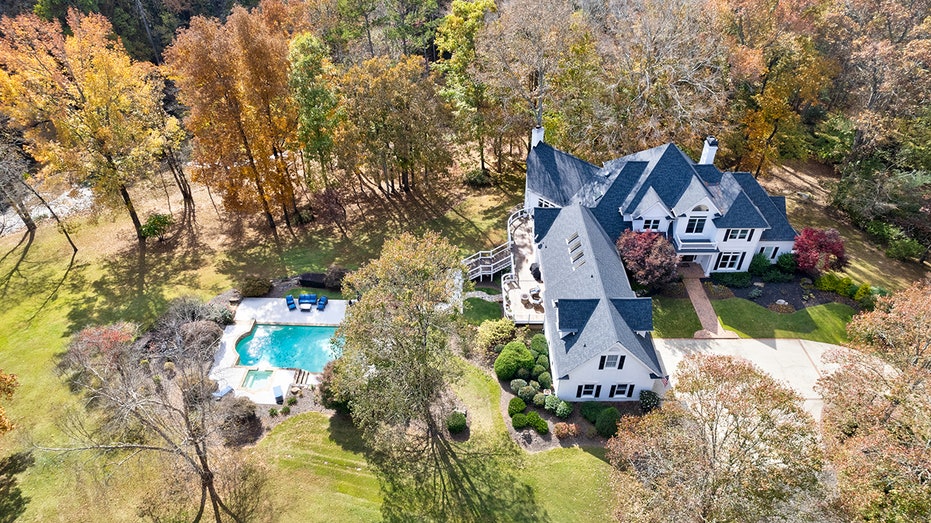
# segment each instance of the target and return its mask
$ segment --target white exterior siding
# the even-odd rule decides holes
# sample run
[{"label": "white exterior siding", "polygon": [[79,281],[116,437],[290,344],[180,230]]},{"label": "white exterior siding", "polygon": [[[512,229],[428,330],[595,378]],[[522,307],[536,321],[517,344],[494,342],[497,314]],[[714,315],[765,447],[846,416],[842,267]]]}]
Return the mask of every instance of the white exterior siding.
[{"label": "white exterior siding", "polygon": [[776,263],[780,255],[786,253],[791,253],[794,246],[794,242],[787,241],[777,242],[773,242],[758,242],[754,249],[753,254],[762,252],[766,252],[770,259],[771,264]]},{"label": "white exterior siding", "polygon": [[[561,376],[553,375],[554,386],[556,395],[561,399],[571,402],[588,401],[634,401],[639,400],[639,392],[644,389],[653,390],[655,380],[649,378],[651,371],[636,358],[624,350],[614,349],[594,357],[568,373],[569,379],[559,380]],[[623,369],[598,369],[602,357],[610,355],[625,356]],[[609,394],[611,387],[620,384],[634,385],[634,389],[629,396],[610,398]],[[577,395],[579,386],[589,385],[600,386],[599,395],[579,398]],[[555,361],[551,354],[551,361]]]}]

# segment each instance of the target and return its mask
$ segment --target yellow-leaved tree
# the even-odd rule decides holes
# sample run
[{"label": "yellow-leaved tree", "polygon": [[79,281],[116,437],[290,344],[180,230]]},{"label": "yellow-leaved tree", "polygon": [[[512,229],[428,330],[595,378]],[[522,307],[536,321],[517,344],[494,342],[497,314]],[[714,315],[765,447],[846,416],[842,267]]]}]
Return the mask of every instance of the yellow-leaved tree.
[{"label": "yellow-leaved tree", "polygon": [[127,187],[156,169],[166,142],[167,129],[179,129],[172,117],[165,114],[160,104],[162,86],[149,63],[132,61],[118,39],[113,38],[112,27],[106,18],[98,14],[83,14],[71,9],[68,16],[69,35],[65,35],[57,22],[46,22],[31,13],[3,19],[0,26],[0,110],[8,114],[16,125],[23,129],[30,144],[29,152],[43,164],[42,174],[64,176],[73,183],[88,183],[103,201],[122,202],[131,218],[140,244],[145,240],[141,224]]}]

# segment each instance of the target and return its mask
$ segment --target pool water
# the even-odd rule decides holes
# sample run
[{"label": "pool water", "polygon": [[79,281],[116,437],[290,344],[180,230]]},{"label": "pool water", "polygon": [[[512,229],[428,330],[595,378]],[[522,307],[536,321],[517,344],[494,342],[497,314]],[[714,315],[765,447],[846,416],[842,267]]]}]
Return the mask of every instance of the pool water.
[{"label": "pool water", "polygon": [[256,324],[252,332],[241,339],[237,344],[236,349],[239,355],[239,364],[246,366],[266,366],[282,368],[297,368],[316,373],[322,372],[324,365],[334,358],[330,345],[330,340],[336,331],[336,327],[275,325]]},{"label": "pool water", "polygon": [[274,371],[269,370],[265,371],[251,370],[247,372],[243,381],[242,387],[248,389],[261,389],[267,387]]}]

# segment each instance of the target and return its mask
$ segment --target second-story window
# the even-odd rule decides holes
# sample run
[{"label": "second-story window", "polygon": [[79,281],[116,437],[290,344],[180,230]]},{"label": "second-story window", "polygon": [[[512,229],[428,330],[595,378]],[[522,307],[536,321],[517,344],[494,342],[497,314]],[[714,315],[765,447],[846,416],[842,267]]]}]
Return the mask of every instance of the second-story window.
[{"label": "second-story window", "polygon": [[643,230],[648,231],[658,231],[660,227],[660,219],[644,219]]},{"label": "second-story window", "polygon": [[728,229],[727,233],[725,237],[725,241],[732,240],[748,240],[750,233],[750,229]]},{"label": "second-story window", "polygon": [[702,233],[706,222],[706,218],[702,217],[695,218],[689,218],[686,228],[685,233],[688,234],[698,234]]}]

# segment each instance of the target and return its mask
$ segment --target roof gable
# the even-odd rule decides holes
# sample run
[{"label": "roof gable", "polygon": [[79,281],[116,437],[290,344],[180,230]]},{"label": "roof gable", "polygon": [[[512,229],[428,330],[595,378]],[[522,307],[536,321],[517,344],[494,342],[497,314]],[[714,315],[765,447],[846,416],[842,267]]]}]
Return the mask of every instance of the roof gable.
[{"label": "roof gable", "polygon": [[756,229],[763,228],[768,229],[769,225],[758,209],[750,200],[745,193],[740,192],[728,209],[725,215],[712,220],[717,228],[727,228]]},{"label": "roof gable", "polygon": [[740,185],[747,196],[758,209],[768,223],[770,228],[762,233],[760,241],[793,241],[797,233],[789,222],[784,208],[780,209],[774,201],[759,184],[750,173],[741,172],[731,174]]}]

